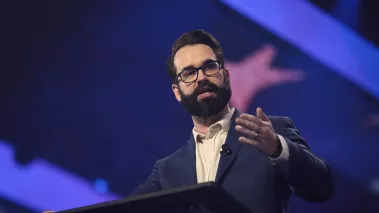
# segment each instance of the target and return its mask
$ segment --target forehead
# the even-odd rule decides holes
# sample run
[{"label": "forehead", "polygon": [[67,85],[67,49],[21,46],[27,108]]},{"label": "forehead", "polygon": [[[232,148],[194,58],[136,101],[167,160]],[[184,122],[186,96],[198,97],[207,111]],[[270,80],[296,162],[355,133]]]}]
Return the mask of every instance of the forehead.
[{"label": "forehead", "polygon": [[188,45],[181,48],[175,55],[174,60],[174,64],[176,68],[177,72],[180,72],[184,67],[191,66],[197,67],[202,65],[205,60],[211,59],[216,60],[216,57],[214,52],[213,49],[206,45],[202,44],[196,44],[194,45]]}]

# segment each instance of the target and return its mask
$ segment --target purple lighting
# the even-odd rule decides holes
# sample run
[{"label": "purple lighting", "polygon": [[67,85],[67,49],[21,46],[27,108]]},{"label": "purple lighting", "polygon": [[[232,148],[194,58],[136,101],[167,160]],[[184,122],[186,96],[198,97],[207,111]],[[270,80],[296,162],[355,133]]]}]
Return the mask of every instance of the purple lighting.
[{"label": "purple lighting", "polygon": [[106,181],[102,179],[96,179],[94,185],[95,183],[95,188],[97,192],[102,193],[106,193],[108,190],[108,185]]},{"label": "purple lighting", "polygon": [[328,67],[358,85],[363,89],[375,96],[379,98],[379,73],[377,70],[379,66],[379,50],[359,36],[354,32],[333,18],[329,16],[311,4],[305,1],[291,0],[284,1],[270,0],[263,1],[253,0],[222,0],[224,3],[253,21],[261,25],[267,29],[308,54]]},{"label": "purple lighting", "polygon": [[[105,192],[100,193],[96,191],[90,182],[68,172],[41,159],[35,160],[26,166],[19,166],[13,159],[13,152],[12,147],[0,140],[0,171],[2,171],[0,177],[0,196],[5,198],[13,202],[37,211],[50,210],[54,210],[58,211],[118,199],[120,197],[114,194]],[[104,184],[102,184],[103,189],[104,189]]]}]

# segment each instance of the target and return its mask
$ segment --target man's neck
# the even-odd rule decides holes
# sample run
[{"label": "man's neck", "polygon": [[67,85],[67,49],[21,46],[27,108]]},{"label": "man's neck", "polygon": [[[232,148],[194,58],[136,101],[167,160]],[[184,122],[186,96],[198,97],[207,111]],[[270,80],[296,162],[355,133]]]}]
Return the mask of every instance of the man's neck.
[{"label": "man's neck", "polygon": [[194,130],[199,133],[202,134],[206,135],[208,132],[208,127],[222,119],[231,109],[230,109],[229,105],[226,105],[226,106],[222,111],[215,115],[208,117],[202,117],[192,116],[193,121],[194,125]]}]

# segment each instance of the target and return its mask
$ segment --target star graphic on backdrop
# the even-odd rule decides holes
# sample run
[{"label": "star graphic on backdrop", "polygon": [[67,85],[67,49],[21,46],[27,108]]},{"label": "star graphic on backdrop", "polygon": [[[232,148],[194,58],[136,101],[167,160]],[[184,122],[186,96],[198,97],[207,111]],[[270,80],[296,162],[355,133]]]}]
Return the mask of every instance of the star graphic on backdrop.
[{"label": "star graphic on backdrop", "polygon": [[230,81],[233,94],[231,98],[231,105],[232,105],[242,111],[246,111],[249,105],[258,93],[263,90],[268,88],[277,86],[285,83],[298,82],[303,80],[305,75],[303,71],[292,69],[276,68],[271,65],[276,53],[276,51],[274,47],[270,45],[266,45],[257,51],[253,52],[241,61],[237,62],[225,61],[225,67],[229,69],[230,73]]},{"label": "star graphic on backdrop", "polygon": [[367,127],[379,127],[379,114],[373,114],[369,115],[365,120],[365,123]]}]

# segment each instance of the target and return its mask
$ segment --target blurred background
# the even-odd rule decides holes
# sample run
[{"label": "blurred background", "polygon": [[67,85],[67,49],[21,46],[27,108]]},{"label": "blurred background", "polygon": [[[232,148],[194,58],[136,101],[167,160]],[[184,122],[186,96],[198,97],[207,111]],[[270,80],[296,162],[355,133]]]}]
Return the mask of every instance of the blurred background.
[{"label": "blurred background", "polygon": [[62,210],[124,197],[146,178],[156,160],[172,153],[184,144],[191,134],[192,121],[181,105],[176,102],[171,90],[171,83],[166,72],[165,61],[170,53],[173,41],[183,33],[193,29],[203,29],[214,35],[224,48],[227,65],[234,79],[232,104],[247,113],[255,113],[255,108],[260,105],[267,114],[287,116],[292,119],[314,152],[328,161],[337,175],[337,194],[330,202],[323,204],[309,203],[294,197],[290,207],[291,212],[343,212],[350,213],[379,212],[379,96],[379,41],[377,0],[288,0],[284,1],[266,0],[227,0],[155,1],[151,0],[127,1],[116,0],[20,1],[2,2],[1,10],[0,133],[0,213],[29,213],[52,209]]}]

